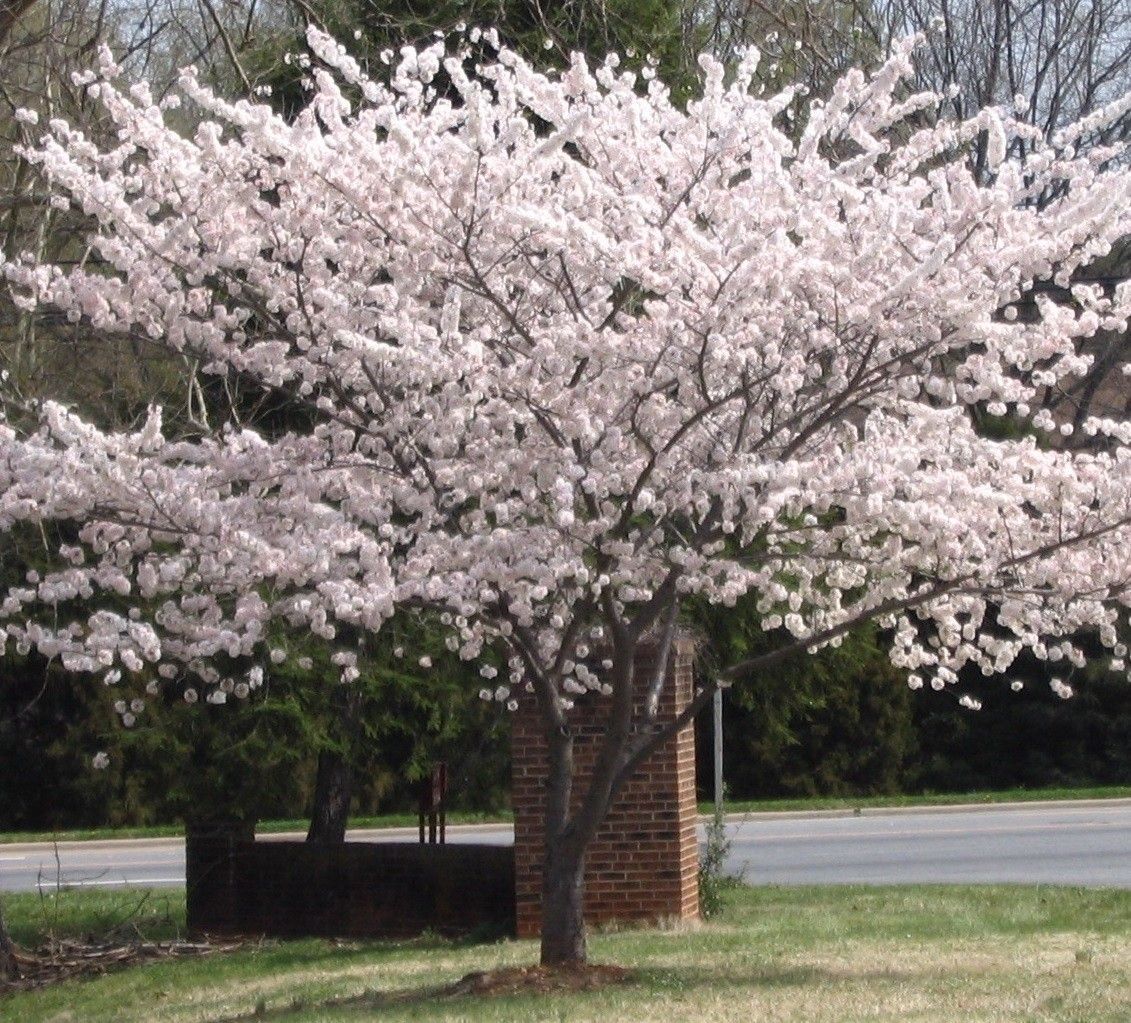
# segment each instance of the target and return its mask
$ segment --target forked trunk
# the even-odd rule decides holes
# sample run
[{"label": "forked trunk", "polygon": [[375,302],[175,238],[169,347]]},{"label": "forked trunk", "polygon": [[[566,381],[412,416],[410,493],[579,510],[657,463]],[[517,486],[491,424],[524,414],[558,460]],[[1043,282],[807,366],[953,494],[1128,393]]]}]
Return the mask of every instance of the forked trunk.
[{"label": "forked trunk", "polygon": [[587,959],[586,936],[583,909],[586,852],[607,813],[615,794],[618,766],[622,761],[631,726],[634,643],[621,645],[615,650],[613,674],[615,695],[607,730],[592,768],[583,772],[579,799],[575,799],[574,733],[556,709],[556,695],[539,693],[546,727],[548,770],[544,819],[544,851],[541,902],[541,964],[548,966],[583,966]]},{"label": "forked trunk", "polygon": [[584,856],[551,844],[546,849],[542,887],[541,964],[555,966],[584,964],[587,958],[586,939],[583,911],[584,879]]}]

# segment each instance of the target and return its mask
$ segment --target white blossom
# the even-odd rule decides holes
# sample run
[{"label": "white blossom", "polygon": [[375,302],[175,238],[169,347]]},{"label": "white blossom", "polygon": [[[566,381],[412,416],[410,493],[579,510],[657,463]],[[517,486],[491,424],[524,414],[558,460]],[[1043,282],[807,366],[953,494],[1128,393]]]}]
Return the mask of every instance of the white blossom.
[{"label": "white blossom", "polygon": [[[262,685],[264,664],[286,660],[277,636],[306,634],[329,647],[343,682],[358,677],[358,649],[399,610],[440,614],[446,648],[468,661],[507,658],[510,687],[541,679],[545,714],[567,714],[580,694],[612,691],[617,638],[654,623],[659,605],[694,598],[729,606],[749,595],[764,625],[801,652],[835,643],[859,622],[879,618],[893,637],[891,657],[913,687],[954,685],[963,667],[1005,675],[1024,652],[1074,670],[1085,652],[1066,638],[1093,628],[1113,647],[1118,608],[1131,602],[1131,422],[1093,416],[1082,431],[1105,440],[1097,454],[1056,448],[1059,425],[1038,394],[1088,370],[1087,342],[1131,317],[1131,287],[1059,303],[1039,292],[1032,316],[1010,314],[1037,280],[1063,280],[1131,232],[1131,172],[1124,161],[1075,154],[1072,139],[1104,130],[1119,104],[1064,133],[1064,148],[1030,141],[1024,169],[1011,159],[1020,127],[1001,109],[949,121],[943,97],[911,92],[914,41],[900,45],[872,75],[849,71],[790,135],[781,122],[799,90],[753,94],[751,62],[732,73],[704,56],[701,95],[685,107],[607,62],[544,76],[486,33],[492,63],[475,71],[436,43],[403,51],[387,80],[372,80],[341,45],[312,30],[308,107],[290,119],[257,101],[227,102],[185,69],[179,94],[204,114],[195,130],[173,106],[120,86],[110,59],[81,82],[118,128],[109,151],[57,119],[26,154],[57,200],[89,216],[88,260],[56,267],[5,251],[0,272],[21,309],[47,308],[98,335],[136,337],[289,397],[314,425],[271,436],[237,422],[198,440],[169,436],[157,407],[131,432],[104,431],[48,400],[30,430],[0,420],[0,531],[62,520],[79,526],[45,569],[0,593],[5,648],[58,658],[65,668],[136,686],[184,677],[184,700],[219,702]],[[975,426],[982,411],[1028,416],[1050,438],[988,439]],[[977,179],[963,145],[985,134],[994,174]],[[453,99],[436,100],[432,81],[447,67]],[[1042,210],[1028,200],[1043,189],[1059,199]],[[508,685],[486,693],[510,706]]]}]

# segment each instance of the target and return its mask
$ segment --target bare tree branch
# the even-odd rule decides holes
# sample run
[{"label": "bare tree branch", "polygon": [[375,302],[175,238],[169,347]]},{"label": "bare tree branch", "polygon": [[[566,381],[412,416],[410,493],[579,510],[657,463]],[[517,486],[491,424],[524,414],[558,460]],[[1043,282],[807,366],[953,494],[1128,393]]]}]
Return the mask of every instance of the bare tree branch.
[{"label": "bare tree branch", "polygon": [[0,0],[0,50],[10,35],[17,21],[25,13],[35,4],[36,0]]}]

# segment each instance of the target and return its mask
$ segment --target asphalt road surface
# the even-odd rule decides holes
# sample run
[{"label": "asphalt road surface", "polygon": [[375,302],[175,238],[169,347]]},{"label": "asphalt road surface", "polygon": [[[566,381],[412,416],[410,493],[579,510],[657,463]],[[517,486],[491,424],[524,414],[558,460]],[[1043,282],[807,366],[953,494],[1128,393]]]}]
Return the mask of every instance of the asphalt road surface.
[{"label": "asphalt road surface", "polygon": [[[764,814],[730,817],[727,824],[732,843],[726,869],[751,884],[1041,883],[1131,888],[1131,799],[1066,803],[1005,804],[985,807],[865,811],[860,814]],[[51,889],[57,885],[108,887],[181,885],[184,878],[183,841],[177,838],[48,844],[0,845],[0,891]],[[511,828],[499,825],[449,828],[449,842],[511,843]],[[416,841],[415,828],[377,832],[351,832],[350,840]]]},{"label": "asphalt road surface", "polygon": [[1003,804],[988,807],[864,812],[858,816],[752,819],[733,825],[733,846],[726,867],[750,884],[1036,883],[1131,888],[1131,800],[1069,803]]}]

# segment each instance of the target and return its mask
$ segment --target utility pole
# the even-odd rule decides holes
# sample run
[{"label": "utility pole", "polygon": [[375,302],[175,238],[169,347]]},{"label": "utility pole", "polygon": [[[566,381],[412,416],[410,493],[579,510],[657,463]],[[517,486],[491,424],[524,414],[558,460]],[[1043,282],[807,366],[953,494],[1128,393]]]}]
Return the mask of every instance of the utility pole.
[{"label": "utility pole", "polygon": [[723,750],[722,727],[722,688],[716,688],[713,697],[713,729],[714,761],[714,800],[716,812],[720,812],[723,801]]}]

